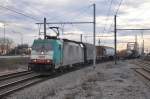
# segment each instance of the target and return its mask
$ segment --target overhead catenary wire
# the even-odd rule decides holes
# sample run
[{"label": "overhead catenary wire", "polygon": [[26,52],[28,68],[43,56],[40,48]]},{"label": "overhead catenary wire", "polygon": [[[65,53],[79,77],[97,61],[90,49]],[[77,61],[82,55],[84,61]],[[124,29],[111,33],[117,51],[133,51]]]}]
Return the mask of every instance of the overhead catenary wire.
[{"label": "overhead catenary wire", "polygon": [[[85,6],[81,8],[77,9],[74,10],[80,11],[80,13],[76,13],[76,15],[75,15],[70,19],[76,21],[78,19],[82,19],[80,17],[86,14],[88,14],[86,13],[90,10],[88,9],[92,7],[92,5],[87,5],[89,6]],[[55,16],[54,18],[56,18]],[[65,20],[64,18],[63,20]],[[60,20],[59,22],[61,22]],[[70,18],[70,17],[69,16],[69,18]],[[49,20],[49,19],[48,18],[48,20]],[[62,23],[63,25],[63,22]]]},{"label": "overhead catenary wire", "polygon": [[[142,39],[143,39],[143,42],[142,43],[143,43],[143,45],[142,45],[143,49],[142,50],[144,51],[144,39],[143,39],[143,33],[144,31],[149,31],[150,30],[150,28],[133,28],[133,27],[132,28],[121,28],[117,30],[123,30],[124,31],[132,32],[132,34],[135,34],[135,33],[133,33],[134,31],[141,31],[142,32]],[[124,25],[129,27],[129,26],[133,26],[133,25],[130,25],[125,21],[126,25]],[[143,12],[135,16],[138,16],[139,17],[139,15],[143,14]],[[123,26],[123,25],[120,25],[120,26]],[[142,26],[141,24],[140,27]],[[125,20],[125,17],[124,20]],[[124,1],[125,2],[125,0]],[[122,0],[123,1],[123,0]],[[124,3],[125,4],[125,3]],[[129,22],[129,21],[128,21]],[[137,25],[136,26],[137,26]],[[144,26],[144,25],[143,25]],[[137,33],[136,34],[137,34]]]},{"label": "overhead catenary wire", "polygon": [[[116,11],[114,15],[117,15],[121,6],[121,5],[123,1],[124,0],[122,0],[119,2],[118,9],[117,7]],[[108,30],[108,31],[112,31],[111,30],[113,23],[114,22],[112,22],[109,27]]]},{"label": "overhead catenary wire", "polygon": [[10,11],[21,15],[29,18],[36,21],[41,21],[36,18],[25,14],[26,13],[19,12],[15,10],[11,9],[7,7],[5,7],[1,5],[0,4],[0,8],[2,8]]},{"label": "overhead catenary wire", "polygon": [[116,11],[115,15],[119,14],[118,13],[120,8],[123,1],[124,0],[121,0],[119,4],[118,9]]},{"label": "overhead catenary wire", "polygon": [[109,14],[112,6],[113,0],[111,0],[110,3],[106,17],[105,21],[106,21],[104,25],[104,29],[103,29],[102,33],[104,33],[106,29],[108,20],[109,20]]},{"label": "overhead catenary wire", "polygon": [[[125,20],[129,20],[128,18],[124,18],[120,17],[119,19],[124,20],[123,23],[126,23],[123,25],[117,25],[120,26],[124,26],[122,27],[127,26],[129,27],[130,25],[133,29],[133,25],[128,23],[130,22]],[[136,17],[136,19],[138,15],[138,19],[140,15],[144,15],[142,14],[146,12],[140,12],[142,13],[139,13],[133,17]],[[136,28],[137,26],[140,27],[145,27],[145,25],[144,24],[140,25],[142,24],[136,24]],[[127,4],[127,0],[124,0],[124,6],[125,4],[127,9],[128,8]],[[138,12],[139,12],[139,11],[138,10]]]},{"label": "overhead catenary wire", "polygon": [[[79,18],[85,14],[87,14],[87,13],[89,10],[93,5],[84,6],[84,7],[82,7],[83,9],[80,8],[80,9],[75,9],[81,12],[80,14],[75,15],[72,19]],[[83,13],[81,14],[81,13]]]}]

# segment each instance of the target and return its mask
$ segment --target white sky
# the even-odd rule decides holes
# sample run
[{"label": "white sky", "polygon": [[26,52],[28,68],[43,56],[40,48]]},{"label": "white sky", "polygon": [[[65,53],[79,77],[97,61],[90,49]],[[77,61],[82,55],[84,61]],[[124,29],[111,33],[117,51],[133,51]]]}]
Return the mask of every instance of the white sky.
[{"label": "white sky", "polygon": [[[24,37],[24,43],[27,43],[31,45],[33,41],[38,35],[38,26],[34,23],[38,23],[36,21],[21,15],[15,13],[1,7],[2,6],[16,11],[21,12],[27,15],[35,18],[41,21],[37,21],[39,22],[42,22],[44,17],[46,17],[48,22],[52,22],[73,21],[92,21],[92,9],[93,11],[91,4],[96,3],[96,20],[97,22],[96,27],[97,31],[97,35],[109,35],[109,36],[113,35],[113,16],[116,11],[121,0],[112,0],[112,4],[110,8],[110,4],[111,0],[0,0],[0,37],[3,37],[3,26],[2,22],[6,22],[6,37],[8,37],[12,39],[18,44],[20,44],[20,40],[21,36],[20,33],[22,33]],[[117,27],[120,28],[149,28],[150,22],[149,24],[150,18],[149,19],[150,14],[150,10],[149,12],[150,6],[150,1],[148,0],[123,0],[122,4],[119,10],[119,12],[117,16]],[[67,33],[75,33],[75,35],[65,35],[65,37],[74,40],[80,40],[80,35],[81,33],[85,35],[92,35],[92,25],[65,25],[64,28],[64,32]],[[134,37],[137,33],[139,42],[141,42],[141,31],[118,31],[118,41],[119,45],[117,48],[122,49],[126,47],[126,43],[119,43],[122,42],[134,41]],[[109,37],[104,37],[106,38],[97,38],[96,41],[98,44],[98,40],[101,39],[101,44],[104,45],[113,46],[113,38]],[[144,31],[145,43],[145,48],[150,48],[149,42],[150,34],[149,36],[149,31]],[[86,37],[88,38],[83,38],[83,41],[86,42],[92,43],[93,38],[91,37]],[[109,15],[108,19],[107,15]],[[104,28],[105,26],[105,30],[104,32]]]}]

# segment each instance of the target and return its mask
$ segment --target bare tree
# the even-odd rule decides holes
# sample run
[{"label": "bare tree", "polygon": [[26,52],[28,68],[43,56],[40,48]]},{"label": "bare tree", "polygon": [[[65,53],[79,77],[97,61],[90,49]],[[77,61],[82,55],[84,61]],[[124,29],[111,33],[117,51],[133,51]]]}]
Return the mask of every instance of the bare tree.
[{"label": "bare tree", "polygon": [[14,43],[12,39],[8,38],[3,39],[5,38],[0,38],[0,54],[3,55],[7,54],[11,49],[13,43]]}]

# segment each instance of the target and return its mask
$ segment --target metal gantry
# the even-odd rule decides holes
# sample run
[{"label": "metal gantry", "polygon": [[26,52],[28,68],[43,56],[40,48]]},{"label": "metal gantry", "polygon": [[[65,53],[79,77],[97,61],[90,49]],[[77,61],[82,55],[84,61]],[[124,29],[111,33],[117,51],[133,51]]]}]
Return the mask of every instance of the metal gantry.
[{"label": "metal gantry", "polygon": [[114,19],[114,40],[115,52],[115,64],[117,64],[117,24],[116,26],[117,22],[116,18],[117,16],[115,14]]},{"label": "metal gantry", "polygon": [[[93,4],[93,21],[81,22],[46,22],[46,18],[44,18],[44,23],[35,23],[39,25],[44,24],[44,39],[46,39],[46,25],[49,24],[47,25],[52,24],[62,24],[60,25],[65,24],[93,24],[93,43],[94,47],[93,50],[94,48],[93,53],[93,67],[95,70],[96,58],[96,53],[95,42],[96,28],[96,4]],[[81,39],[81,41],[82,41],[82,40]]]},{"label": "metal gantry", "polygon": [[[143,31],[150,31],[150,28],[124,28],[120,29],[122,28],[117,29],[117,17],[115,14],[114,19],[114,39],[115,53],[115,64],[117,64],[117,31],[131,31],[129,30],[136,31],[138,30]],[[144,39],[143,41],[143,49],[144,47]],[[142,36],[143,38],[143,33]]]},{"label": "metal gantry", "polygon": [[93,67],[95,70],[96,58],[96,49],[95,44],[96,46],[95,42],[96,28],[96,6],[97,5],[93,4],[93,41],[94,49],[93,54],[94,52],[93,56],[94,54],[93,59]]}]

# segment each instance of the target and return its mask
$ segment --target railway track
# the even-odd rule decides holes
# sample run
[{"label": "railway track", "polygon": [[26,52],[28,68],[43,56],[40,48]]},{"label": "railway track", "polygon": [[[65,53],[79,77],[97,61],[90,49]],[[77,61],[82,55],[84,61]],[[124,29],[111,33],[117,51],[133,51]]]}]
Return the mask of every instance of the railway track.
[{"label": "railway track", "polygon": [[141,79],[143,83],[145,83],[150,89],[150,71],[146,69],[142,68],[140,68],[136,69],[138,68],[134,69],[136,73]]},{"label": "railway track", "polygon": [[138,61],[141,62],[146,69],[150,71],[150,62],[148,61],[142,60]]},{"label": "railway track", "polygon": [[76,66],[76,69],[75,67],[68,69],[70,70],[66,69],[65,69],[62,71],[57,70],[57,71],[50,74],[49,75],[48,77],[41,77],[41,75],[37,73],[30,71],[26,71],[14,73],[9,74],[5,75],[1,75],[0,78],[0,99],[1,99],[7,96],[8,95],[13,93],[17,91],[27,87],[44,81],[50,79],[57,77],[70,72],[81,69],[82,68],[90,66],[91,65],[86,65],[88,66]]},{"label": "railway track", "polygon": [[64,69],[62,70],[64,71],[57,70],[49,75],[48,77],[41,77],[41,75],[37,73],[30,71],[26,71],[14,73],[0,76],[0,99],[19,90],[20,90],[29,86],[32,86],[33,85],[44,81],[50,79],[60,76],[64,74],[78,70],[91,66],[90,63],[89,65],[83,66],[81,65],[73,67],[69,69],[68,68]]},{"label": "railway track", "polygon": [[138,69],[140,68],[136,69],[134,69],[137,73],[141,75],[146,79],[149,81],[150,81],[150,71],[146,69],[142,68]]},{"label": "railway track", "polygon": [[16,92],[16,91],[31,85],[35,84],[44,80],[46,78],[39,78],[40,74],[34,73],[30,71],[23,71],[25,72],[20,72],[11,74],[5,75],[0,76],[0,99],[7,95],[11,93]]},{"label": "railway track", "polygon": [[27,87],[47,80],[50,79],[63,75],[67,73],[71,72],[91,66],[91,65],[82,66],[78,65],[80,66],[76,66],[69,69],[68,68],[64,69],[62,70],[64,71],[57,70],[54,72],[45,77],[41,77],[41,75],[37,73],[31,71],[27,71],[16,73],[5,75],[0,76],[0,99],[9,95],[10,94],[11,94],[17,91]]},{"label": "railway track", "polygon": [[24,75],[34,73],[31,71],[21,71],[19,72],[11,73],[3,75],[0,75],[0,81],[13,78],[16,77],[18,77]]},{"label": "railway track", "polygon": [[9,74],[5,75],[1,75],[0,78],[0,99],[4,98],[4,97],[17,91],[22,89],[33,85],[49,79],[51,79],[62,75],[67,73],[80,69],[78,68],[73,68],[73,69],[61,71],[62,72],[58,71],[56,72],[51,74],[47,77],[41,77],[41,75],[37,73],[30,71],[26,71],[14,73]]},{"label": "railway track", "polygon": [[143,68],[150,71],[150,62],[143,60],[134,60],[129,63],[134,64],[138,66],[140,67],[138,68]]},{"label": "railway track", "polygon": [[140,67],[136,68],[132,68],[141,79],[146,85],[148,85],[149,88],[150,86],[150,62],[143,60],[135,60],[131,62],[129,62],[136,65]]}]

